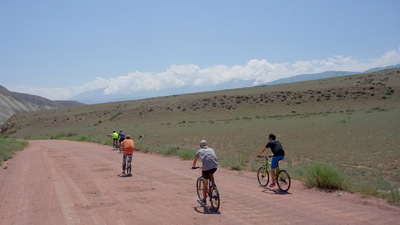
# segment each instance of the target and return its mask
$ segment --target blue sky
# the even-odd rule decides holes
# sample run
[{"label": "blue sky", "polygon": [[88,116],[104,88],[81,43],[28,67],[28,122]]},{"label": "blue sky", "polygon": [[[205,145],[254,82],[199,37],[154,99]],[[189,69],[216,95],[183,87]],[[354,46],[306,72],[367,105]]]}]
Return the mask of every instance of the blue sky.
[{"label": "blue sky", "polygon": [[71,0],[67,1],[49,0],[16,0],[12,1],[0,0],[0,84],[12,91],[34,94],[53,99],[68,99],[82,92],[103,88],[109,93],[132,93],[144,90],[156,90],[193,85],[214,85],[235,79],[246,80],[255,80],[254,85],[299,74],[320,72],[331,70],[363,71],[371,68],[400,64],[400,1],[396,0],[287,0],[283,1],[257,0],[201,0],[136,1],[132,0]]}]

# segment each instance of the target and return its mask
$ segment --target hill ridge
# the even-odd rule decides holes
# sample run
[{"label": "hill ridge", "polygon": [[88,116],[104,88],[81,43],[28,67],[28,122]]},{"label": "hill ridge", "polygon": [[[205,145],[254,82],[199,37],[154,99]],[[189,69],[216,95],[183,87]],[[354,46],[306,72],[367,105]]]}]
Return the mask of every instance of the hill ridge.
[{"label": "hill ridge", "polygon": [[0,104],[1,108],[0,113],[0,124],[2,124],[13,115],[19,113],[31,111],[35,111],[49,109],[61,108],[81,105],[85,104],[74,101],[53,101],[46,98],[35,95],[28,94],[9,91],[8,89],[0,85]]}]

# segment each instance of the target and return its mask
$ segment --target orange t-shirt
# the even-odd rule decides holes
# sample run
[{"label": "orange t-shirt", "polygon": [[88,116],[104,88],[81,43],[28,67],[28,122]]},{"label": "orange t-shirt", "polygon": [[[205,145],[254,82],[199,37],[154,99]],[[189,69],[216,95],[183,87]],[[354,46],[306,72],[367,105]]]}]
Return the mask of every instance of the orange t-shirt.
[{"label": "orange t-shirt", "polygon": [[124,154],[133,154],[134,150],[134,141],[131,139],[125,139],[121,144],[121,145],[124,149]]}]

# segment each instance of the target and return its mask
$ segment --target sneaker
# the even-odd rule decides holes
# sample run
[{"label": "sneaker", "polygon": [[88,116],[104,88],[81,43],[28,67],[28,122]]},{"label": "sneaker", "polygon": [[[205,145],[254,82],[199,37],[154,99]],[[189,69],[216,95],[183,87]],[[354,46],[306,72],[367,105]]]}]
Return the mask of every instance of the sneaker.
[{"label": "sneaker", "polygon": [[202,198],[200,198],[200,203],[206,205],[206,200]]},{"label": "sneaker", "polygon": [[276,182],[272,183],[268,186],[271,187],[275,187],[276,184],[274,183]]}]

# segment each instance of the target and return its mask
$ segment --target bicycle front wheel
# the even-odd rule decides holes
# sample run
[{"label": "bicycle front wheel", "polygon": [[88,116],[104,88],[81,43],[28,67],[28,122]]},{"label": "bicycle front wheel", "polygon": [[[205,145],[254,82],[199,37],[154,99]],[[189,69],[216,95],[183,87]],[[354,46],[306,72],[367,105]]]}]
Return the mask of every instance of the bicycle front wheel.
[{"label": "bicycle front wheel", "polygon": [[260,185],[260,186],[265,187],[268,185],[269,181],[269,173],[266,167],[263,166],[259,168],[257,174],[257,178]]},{"label": "bicycle front wheel", "polygon": [[210,200],[212,208],[216,211],[218,211],[220,206],[220,198],[218,190],[216,185],[212,185],[210,188],[209,192],[210,194]]},{"label": "bicycle front wheel", "polygon": [[199,199],[203,198],[203,188],[204,190],[203,183],[203,178],[201,177],[199,177],[196,182],[196,186],[197,194]]},{"label": "bicycle front wheel", "polygon": [[276,181],[278,186],[281,191],[286,192],[288,191],[291,185],[291,180],[289,174],[284,170],[280,170],[277,175],[277,177]]}]

